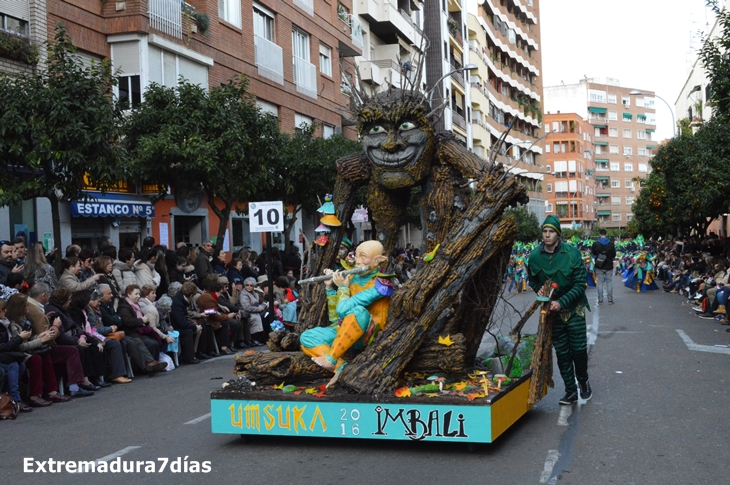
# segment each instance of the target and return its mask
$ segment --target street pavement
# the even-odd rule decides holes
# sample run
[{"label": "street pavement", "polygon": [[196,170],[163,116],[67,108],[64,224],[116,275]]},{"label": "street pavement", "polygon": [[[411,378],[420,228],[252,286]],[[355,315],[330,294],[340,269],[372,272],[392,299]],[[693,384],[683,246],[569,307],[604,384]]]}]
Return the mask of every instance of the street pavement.
[{"label": "street pavement", "polygon": [[[729,398],[730,336],[719,323],[698,319],[685,298],[660,291],[636,295],[614,279],[615,305],[596,305],[596,289],[587,290],[593,312],[587,314],[590,350],[589,373],[595,396],[590,402],[568,407],[556,404],[564,391],[556,366],[554,373],[556,388],[491,445],[479,445],[472,453],[465,444],[418,442],[267,437],[255,437],[245,442],[234,435],[215,435],[210,432],[209,393],[231,377],[232,358],[220,358],[150,378],[142,375],[129,384],[99,390],[95,396],[41,409],[0,424],[0,476],[6,484],[139,483],[284,485],[289,484],[506,484],[717,484],[730,482],[730,420],[726,419]],[[70,473],[24,473],[24,460],[104,460],[110,463],[118,456],[123,460],[180,459],[180,464],[210,461],[210,473],[172,473],[169,465],[163,473],[74,474]],[[516,320],[515,310],[524,311],[534,299],[534,293],[508,295],[497,311],[505,334]],[[533,316],[525,330],[535,332],[537,316]]]}]

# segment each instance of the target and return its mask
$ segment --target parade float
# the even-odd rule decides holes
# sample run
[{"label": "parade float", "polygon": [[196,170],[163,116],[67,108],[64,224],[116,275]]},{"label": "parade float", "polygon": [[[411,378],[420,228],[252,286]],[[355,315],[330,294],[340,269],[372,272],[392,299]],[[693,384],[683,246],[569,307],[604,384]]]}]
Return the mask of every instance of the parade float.
[{"label": "parade float", "polygon": [[[332,200],[325,203],[316,249],[306,276],[320,276],[340,262],[337,251],[346,235],[344,221],[349,221],[356,206],[356,191],[366,186],[368,204],[384,256],[393,253],[413,190],[419,188],[418,203],[424,240],[421,250],[424,255],[414,276],[403,282],[388,274],[388,258],[371,262],[362,274],[334,277],[336,286],[322,283],[304,284],[300,294],[301,310],[296,328],[271,333],[268,353],[250,351],[236,354],[234,372],[238,377],[211,394],[212,432],[225,434],[298,436],[491,443],[542,398],[553,379],[549,332],[538,332],[531,365],[521,365],[517,352],[526,346],[516,344],[510,356],[499,357],[490,367],[476,355],[485,332],[499,324],[494,313],[517,231],[512,217],[503,218],[505,208],[528,202],[524,186],[495,159],[508,134],[509,128],[493,147],[486,161],[471,153],[449,133],[436,133],[434,126],[444,106],[433,107],[416,82],[404,89],[391,88],[371,96],[353,86],[358,103],[357,118],[363,151],[336,161],[337,178]],[[521,329],[530,313],[541,305],[537,301],[511,333],[519,343]],[[361,281],[363,286],[342,295],[343,289]],[[403,79],[420,79],[420,66],[415,75]]]}]

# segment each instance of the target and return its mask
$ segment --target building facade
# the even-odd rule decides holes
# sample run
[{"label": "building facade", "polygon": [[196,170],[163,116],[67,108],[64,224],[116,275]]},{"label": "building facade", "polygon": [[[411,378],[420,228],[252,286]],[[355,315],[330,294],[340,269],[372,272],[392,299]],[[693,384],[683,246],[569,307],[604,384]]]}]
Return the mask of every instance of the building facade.
[{"label": "building facade", "polygon": [[[658,143],[652,139],[656,126],[655,98],[652,91],[621,87],[617,79],[600,80],[585,79],[575,84],[544,87],[545,109],[548,114],[575,113],[587,121],[592,127],[595,150],[594,154],[597,208],[597,223],[606,228],[625,229],[633,217],[632,205],[639,193],[642,179],[649,175],[650,161]],[[545,145],[546,154],[554,151],[554,146]]]},{"label": "building facade", "polygon": [[574,113],[545,114],[544,126],[547,133],[546,142],[552,148],[543,155],[547,171],[544,182],[546,198],[546,213],[558,216],[562,228],[581,229],[587,233],[595,226],[598,211],[604,209],[597,205],[596,195],[595,164],[593,154],[595,150],[593,140],[593,127],[580,116]]},{"label": "building facade", "polygon": [[[352,65],[353,57],[362,55],[363,43],[362,30],[352,15],[353,1],[317,2],[313,0],[174,0],[132,0],[109,2],[82,0],[0,0],[0,35],[13,35],[25,38],[41,49],[37,67],[0,54],[0,70],[26,73],[41,68],[46,57],[42,43],[53,38],[56,23],[63,21],[83,63],[108,59],[119,73],[119,84],[114,94],[134,107],[143,101],[145,90],[152,82],[173,87],[181,76],[207,89],[225,83],[234,75],[243,74],[250,78],[250,89],[261,109],[278,117],[282,131],[292,132],[303,124],[318,124],[318,135],[327,137],[340,132],[351,138],[355,137],[350,114],[351,94],[342,88],[341,66]],[[217,233],[217,222],[202,195],[197,193],[173,194],[153,207],[150,202],[151,189],[120,182],[116,188],[103,196],[89,187],[95,202],[65,204],[61,210],[62,240],[55,245],[62,248],[72,242],[93,248],[98,237],[109,236],[117,245],[129,235],[154,236],[158,242],[171,246],[180,241],[197,244]],[[50,204],[44,199],[37,199],[12,207],[0,208],[0,237],[13,237],[20,229],[28,233],[32,240],[46,240],[51,230]],[[259,250],[261,242],[250,238],[247,218],[234,214],[229,226],[228,247],[247,244]],[[277,240],[277,246],[284,247],[285,241]],[[302,225],[301,216],[294,235]]]}]

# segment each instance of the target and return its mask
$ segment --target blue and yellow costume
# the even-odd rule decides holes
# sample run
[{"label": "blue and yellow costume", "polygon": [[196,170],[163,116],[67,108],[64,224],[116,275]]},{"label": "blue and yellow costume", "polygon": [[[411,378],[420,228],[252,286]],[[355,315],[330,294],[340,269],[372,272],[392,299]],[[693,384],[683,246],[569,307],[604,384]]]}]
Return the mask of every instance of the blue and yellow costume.
[{"label": "blue and yellow costume", "polygon": [[644,292],[659,289],[655,281],[655,270],[650,258],[643,250],[637,257],[634,264],[633,269],[628,275],[624,283],[625,286],[634,290],[637,292]]},{"label": "blue and yellow costume", "polygon": [[344,363],[342,357],[349,348],[364,349],[385,325],[393,288],[388,280],[376,270],[370,273],[353,275],[348,286],[341,286],[336,289],[327,289],[328,301],[328,314],[331,325],[326,327],[317,327],[306,330],[300,337],[301,348],[306,355],[313,357],[326,357],[335,367],[335,372],[339,371]]}]

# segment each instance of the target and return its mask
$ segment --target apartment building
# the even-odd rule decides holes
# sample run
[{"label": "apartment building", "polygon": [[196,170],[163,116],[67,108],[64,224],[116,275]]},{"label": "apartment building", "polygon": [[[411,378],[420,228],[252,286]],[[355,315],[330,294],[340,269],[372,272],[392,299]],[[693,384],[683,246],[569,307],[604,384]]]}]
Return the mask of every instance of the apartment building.
[{"label": "apartment building", "polygon": [[595,162],[592,156],[595,150],[593,141],[594,131],[593,126],[576,113],[560,113],[556,114],[546,114],[544,118],[544,127],[546,134],[546,146],[550,145],[550,150],[546,152],[543,159],[546,167],[544,184],[547,214],[558,215],[562,228],[579,229],[589,233],[596,221],[598,208],[596,197]]},{"label": "apartment building", "polygon": [[[545,136],[539,132],[542,121],[542,89],[539,14],[539,2],[535,0],[485,0],[481,2],[469,2],[465,17],[463,9],[451,12],[453,2],[448,2],[450,13],[449,56],[459,56],[458,46],[463,46],[463,58],[453,63],[460,65],[472,64],[477,68],[465,72],[466,94],[463,100],[454,94],[459,92],[459,73],[451,76],[452,112],[458,115],[463,112],[466,119],[467,146],[481,157],[487,157],[491,148],[507,128],[512,128],[496,160],[505,164],[511,172],[517,174],[528,190],[530,201],[527,207],[541,219],[545,216],[544,167],[542,156]],[[452,124],[460,122],[459,117],[451,115]],[[464,41],[460,41],[461,28],[464,33]],[[448,73],[445,62],[442,70]],[[457,134],[458,126],[452,130]],[[450,117],[444,116],[447,123]]]},{"label": "apartment building", "polygon": [[[311,0],[171,0],[125,0],[109,2],[82,0],[0,0],[0,35],[13,35],[27,39],[38,47],[53,36],[56,22],[64,22],[83,62],[110,58],[114,69],[120,72],[116,95],[135,107],[143,100],[145,88],[153,82],[173,87],[180,76],[206,88],[227,82],[234,75],[242,73],[250,77],[250,89],[262,109],[278,116],[282,130],[292,132],[303,123],[320,125],[319,134],[326,137],[342,131],[349,137],[355,137],[349,112],[352,94],[343,89],[341,66],[362,55],[363,39],[361,26],[352,14],[353,0],[318,2]],[[172,245],[179,241],[198,243],[216,233],[217,222],[200,194],[175,194],[151,207],[149,189],[120,183],[119,191],[97,196],[101,210],[90,211],[76,203],[66,204],[61,215],[63,237],[57,246],[62,247],[73,242],[90,247],[99,236],[108,236],[117,243],[128,235],[153,236],[162,243]],[[18,228],[25,229],[33,240],[41,240],[51,231],[50,204],[44,198],[0,209],[0,237],[14,236]],[[250,241],[247,219],[237,215],[232,218],[228,243],[232,247],[248,244],[260,249],[260,241]],[[0,70],[30,72],[36,67],[6,56],[0,48]],[[133,212],[109,213],[115,207],[136,207],[145,217],[129,217]],[[39,69],[46,57],[41,48]],[[97,218],[88,214],[106,214]]]},{"label": "apartment building", "polygon": [[[650,161],[657,144],[652,138],[656,125],[655,97],[652,91],[621,87],[618,80],[610,78],[601,81],[588,78],[569,85],[548,86],[544,88],[546,114],[574,113],[587,120],[592,127],[595,149],[594,153],[597,209],[597,223],[603,227],[620,229],[626,227],[633,217],[632,205],[640,190],[641,179],[646,177],[650,169]],[[549,145],[545,145],[546,154],[554,149]]]}]

